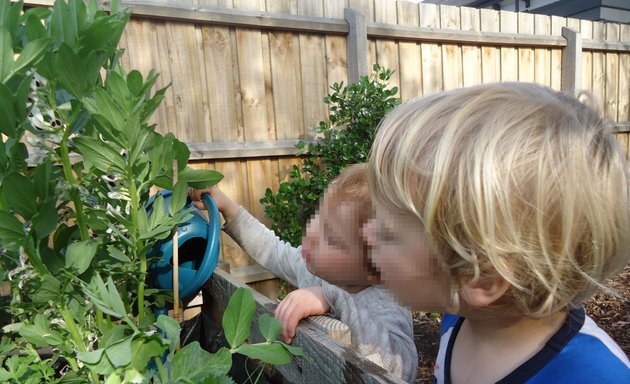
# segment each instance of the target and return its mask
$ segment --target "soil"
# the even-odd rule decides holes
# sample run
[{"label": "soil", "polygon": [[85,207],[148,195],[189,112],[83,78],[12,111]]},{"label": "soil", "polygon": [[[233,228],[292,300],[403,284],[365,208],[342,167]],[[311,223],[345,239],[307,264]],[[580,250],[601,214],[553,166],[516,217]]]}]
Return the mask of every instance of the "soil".
[{"label": "soil", "polygon": [[[600,290],[585,305],[587,314],[605,331],[613,338],[626,354],[630,358],[630,266],[626,266],[616,277],[607,282],[608,286],[618,293],[618,297]],[[418,372],[416,383],[432,383],[433,366],[436,358],[439,345],[440,319],[424,313],[416,312],[414,316],[414,337],[417,347],[419,363]]]}]

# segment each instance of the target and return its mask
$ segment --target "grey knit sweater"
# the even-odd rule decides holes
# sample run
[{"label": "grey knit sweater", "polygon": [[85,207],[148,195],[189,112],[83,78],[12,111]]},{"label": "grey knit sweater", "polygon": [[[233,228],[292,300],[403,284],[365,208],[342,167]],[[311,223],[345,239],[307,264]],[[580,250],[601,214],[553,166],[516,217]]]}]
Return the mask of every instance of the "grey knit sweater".
[{"label": "grey knit sweater", "polygon": [[417,367],[417,353],[413,338],[413,324],[410,311],[398,305],[385,288],[378,286],[373,286],[352,294],[319,278],[308,271],[306,264],[301,255],[301,247],[296,248],[282,241],[270,230],[245,210],[242,207],[237,217],[223,226],[223,230],[248,254],[264,267],[279,277],[299,288],[322,286],[324,295],[331,308],[330,316],[340,320],[350,328],[353,348],[357,353],[375,362],[384,368],[408,382],[415,382]]}]

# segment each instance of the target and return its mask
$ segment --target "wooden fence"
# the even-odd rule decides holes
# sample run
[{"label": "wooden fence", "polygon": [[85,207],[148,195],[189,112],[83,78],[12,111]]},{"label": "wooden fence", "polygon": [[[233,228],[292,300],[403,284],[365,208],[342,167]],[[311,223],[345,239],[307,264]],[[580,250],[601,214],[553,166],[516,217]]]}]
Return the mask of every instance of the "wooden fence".
[{"label": "wooden fence", "polygon": [[[226,0],[154,1],[122,1],[134,14],[122,38],[121,47],[127,50],[122,64],[146,74],[153,67],[160,72],[159,86],[171,85],[154,120],[161,132],[172,132],[191,147],[194,167],[216,169],[226,176],[221,189],[265,222],[260,200],[266,188],[275,189],[298,159],[294,154],[294,144],[299,139],[313,139],[315,126],[329,115],[323,100],[333,82],[347,81],[367,72],[373,63],[396,70],[391,84],[398,86],[403,100],[452,88],[499,81],[521,81],[542,83],[556,89],[589,90],[600,101],[602,110],[609,119],[621,123],[619,137],[627,150],[630,112],[630,25],[587,21],[550,16],[387,0]],[[251,260],[225,236],[223,256],[233,267],[251,264]],[[52,0],[31,0],[31,4],[51,4]]]}]

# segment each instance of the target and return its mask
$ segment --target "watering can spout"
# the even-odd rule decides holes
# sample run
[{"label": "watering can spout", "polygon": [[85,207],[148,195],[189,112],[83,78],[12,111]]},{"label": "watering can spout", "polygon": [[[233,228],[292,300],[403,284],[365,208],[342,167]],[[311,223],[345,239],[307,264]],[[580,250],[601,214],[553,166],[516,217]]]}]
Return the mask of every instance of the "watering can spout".
[{"label": "watering can spout", "polygon": [[[183,209],[192,208],[192,215],[190,219],[178,227],[179,287],[180,297],[185,300],[193,297],[210,278],[216,267],[218,260],[220,245],[220,222],[218,208],[209,194],[202,194],[202,200],[207,208],[209,215],[209,221],[201,211],[195,208],[189,200]],[[162,289],[173,290],[173,240],[169,238],[155,244],[149,251],[149,256],[159,260],[150,265],[150,271],[157,286]],[[167,211],[172,192],[166,190],[158,192],[162,196]],[[152,209],[156,198],[152,198],[147,206],[148,214]]]}]

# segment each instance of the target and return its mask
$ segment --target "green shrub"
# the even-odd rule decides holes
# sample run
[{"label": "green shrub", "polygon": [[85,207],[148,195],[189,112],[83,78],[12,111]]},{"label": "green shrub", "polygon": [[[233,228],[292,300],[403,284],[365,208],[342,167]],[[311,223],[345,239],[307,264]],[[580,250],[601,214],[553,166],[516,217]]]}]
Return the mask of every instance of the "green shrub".
[{"label": "green shrub", "polygon": [[393,72],[374,64],[372,75],[360,77],[359,82],[345,86],[343,82],[333,84],[331,88],[333,92],[323,99],[330,107],[329,122],[321,121],[315,130],[320,138],[313,145],[300,141],[296,146],[301,154],[305,155],[301,168],[295,165],[289,173],[289,181],[281,183],[277,192],[267,189],[261,202],[265,207],[265,215],[273,221],[272,228],[279,237],[295,246],[299,245],[304,234],[306,221],[316,210],[319,198],[331,180],[335,178],[347,165],[365,162],[374,139],[375,130],[385,114],[399,104],[401,99],[395,97],[398,91],[397,87],[388,88],[388,82]]}]

